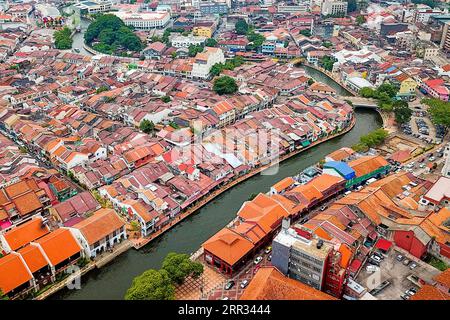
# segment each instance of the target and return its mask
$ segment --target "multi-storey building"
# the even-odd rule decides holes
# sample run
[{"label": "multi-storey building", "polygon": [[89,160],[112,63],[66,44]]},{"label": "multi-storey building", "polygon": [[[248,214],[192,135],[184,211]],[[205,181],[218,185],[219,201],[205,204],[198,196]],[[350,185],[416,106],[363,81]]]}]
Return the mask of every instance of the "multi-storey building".
[{"label": "multi-storey building", "polygon": [[345,16],[347,13],[347,9],[348,3],[343,1],[342,1],[327,0],[323,2],[322,7],[322,15],[326,16],[329,15],[340,15]]},{"label": "multi-storey building", "polygon": [[120,18],[127,26],[132,26],[137,29],[142,30],[146,30],[158,28],[162,28],[166,26],[170,20],[170,13],[165,11],[145,12],[139,13],[135,13],[120,11],[118,12],[113,12],[113,14]]},{"label": "multi-storey building", "polygon": [[222,50],[219,48],[206,47],[204,52],[200,53],[196,55],[192,70],[192,77],[196,78],[207,79],[210,75],[210,71],[213,65],[217,63],[225,63],[225,58]]}]

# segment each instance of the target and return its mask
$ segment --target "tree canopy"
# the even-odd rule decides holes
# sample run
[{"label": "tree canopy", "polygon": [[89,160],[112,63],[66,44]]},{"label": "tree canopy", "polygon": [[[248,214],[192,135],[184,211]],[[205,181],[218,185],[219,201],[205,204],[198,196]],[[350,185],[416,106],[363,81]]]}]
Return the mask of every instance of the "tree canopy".
[{"label": "tree canopy", "polygon": [[235,30],[237,34],[242,35],[246,35],[249,29],[249,27],[247,23],[244,19],[239,19],[235,24]]},{"label": "tree canopy", "polygon": [[227,94],[231,94],[237,91],[238,87],[235,80],[232,78],[228,76],[222,76],[220,77],[215,79],[213,86],[213,90],[218,94],[220,95]]},{"label": "tree canopy", "polygon": [[320,64],[322,65],[325,70],[331,71],[333,70],[333,66],[336,61],[337,61],[334,57],[328,56],[323,56],[321,60],[320,59]]},{"label": "tree canopy", "polygon": [[307,37],[311,37],[311,31],[308,29],[303,29],[305,30],[301,30],[300,33],[301,34]]},{"label": "tree canopy", "polygon": [[210,71],[210,72],[213,76],[217,76],[218,75],[224,70],[232,70],[237,67],[241,66],[244,62],[244,60],[242,56],[237,56],[231,59],[227,59],[225,63],[217,63],[213,65]]},{"label": "tree canopy", "polygon": [[54,35],[55,47],[58,49],[62,50],[71,49],[72,47],[73,41],[71,37],[71,31],[68,27],[64,27],[64,28],[58,31],[55,31]]},{"label": "tree canopy", "polygon": [[360,15],[356,17],[356,23],[359,25],[363,24],[367,21],[366,20],[365,16],[361,15]]},{"label": "tree canopy", "polygon": [[408,123],[410,120],[413,112],[409,107],[407,102],[400,100],[399,101],[395,101],[393,104],[393,111],[395,115],[395,119],[398,124]]},{"label": "tree canopy", "polygon": [[148,134],[153,132],[155,127],[153,122],[146,119],[143,119],[140,123],[140,130]]},{"label": "tree canopy", "polygon": [[180,254],[172,252],[166,256],[163,262],[162,266],[162,270],[166,270],[173,283],[182,284],[188,276],[192,276],[195,278],[199,277],[203,272],[203,265],[198,262],[191,261],[189,255],[185,254]]},{"label": "tree canopy", "polygon": [[215,47],[217,46],[217,42],[216,40],[212,38],[208,38],[205,42],[205,46],[210,47]]},{"label": "tree canopy", "polygon": [[438,99],[433,98],[431,99],[423,99],[422,102],[423,103],[429,106],[428,111],[431,117],[432,121],[436,124],[442,125],[448,128],[450,127],[450,102],[443,101]]},{"label": "tree canopy", "polygon": [[398,89],[397,87],[389,83],[385,82],[386,83],[381,84],[378,88],[374,89],[367,87],[361,89],[359,93],[362,97],[369,98],[373,98],[378,100],[378,105],[382,110],[389,111],[393,111],[394,97],[397,95]]},{"label": "tree canopy", "polygon": [[125,295],[125,300],[173,300],[175,297],[175,288],[169,275],[166,270],[157,270],[151,269],[146,271],[142,274],[134,278],[132,285],[127,291]]},{"label": "tree canopy", "polygon": [[380,145],[388,137],[389,133],[385,130],[381,128],[371,132],[366,135],[360,137],[360,142],[352,147],[355,151],[360,152],[364,152],[368,150],[369,148]]},{"label": "tree canopy", "polygon": [[103,53],[112,54],[121,49],[129,51],[139,52],[143,49],[143,44],[139,38],[133,32],[130,28],[126,26],[122,20],[116,16],[111,14],[101,14],[89,26],[84,36],[85,40],[88,45],[95,43],[93,47],[94,49]]},{"label": "tree canopy", "polygon": [[265,37],[261,34],[257,33],[252,30],[247,33],[247,40],[249,41],[248,48],[251,50],[253,50],[261,46],[265,40]]},{"label": "tree canopy", "polygon": [[202,52],[204,48],[202,45],[190,45],[188,48],[188,55],[191,57],[195,57],[197,54],[198,53]]}]

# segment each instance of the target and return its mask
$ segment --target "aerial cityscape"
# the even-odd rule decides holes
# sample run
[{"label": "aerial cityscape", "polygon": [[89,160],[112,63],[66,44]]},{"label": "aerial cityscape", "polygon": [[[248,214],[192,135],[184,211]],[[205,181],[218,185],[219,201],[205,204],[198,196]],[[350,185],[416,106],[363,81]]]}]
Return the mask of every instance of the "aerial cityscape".
[{"label": "aerial cityscape", "polygon": [[[184,300],[188,301],[241,300],[450,300],[450,21],[450,2],[437,0],[201,0],[0,0],[0,300]],[[252,309],[254,314],[270,313],[270,309]]]}]

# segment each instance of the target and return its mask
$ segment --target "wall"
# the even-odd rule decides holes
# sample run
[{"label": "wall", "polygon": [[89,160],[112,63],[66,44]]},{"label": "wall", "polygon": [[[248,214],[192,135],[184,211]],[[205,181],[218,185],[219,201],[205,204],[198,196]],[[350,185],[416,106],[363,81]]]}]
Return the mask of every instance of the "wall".
[{"label": "wall", "polygon": [[394,234],[394,242],[395,242],[397,246],[406,250],[416,257],[420,259],[425,253],[427,250],[426,246],[423,245],[415,236],[413,231],[395,231]]}]

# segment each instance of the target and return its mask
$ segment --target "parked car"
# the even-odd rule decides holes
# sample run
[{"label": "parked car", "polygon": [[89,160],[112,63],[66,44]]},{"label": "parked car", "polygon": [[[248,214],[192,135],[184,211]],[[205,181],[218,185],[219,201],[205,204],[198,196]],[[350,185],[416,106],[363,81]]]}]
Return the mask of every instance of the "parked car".
[{"label": "parked car", "polygon": [[385,258],[383,254],[377,251],[375,251],[372,253],[376,256],[377,256],[382,260]]},{"label": "parked car", "polygon": [[403,260],[402,264],[403,262],[403,265],[408,266],[411,261],[408,259],[404,259],[406,260]]},{"label": "parked car", "polygon": [[264,252],[267,254],[268,254],[272,251],[272,247],[270,246],[266,248]]},{"label": "parked car", "polygon": [[401,262],[404,258],[401,254],[398,254],[396,258],[397,260],[397,261]]},{"label": "parked car", "polygon": [[240,285],[240,286],[242,289],[246,288],[249,283],[250,282],[246,279],[242,281]]},{"label": "parked car", "polygon": [[254,263],[256,265],[257,265],[261,262],[263,258],[260,256],[259,256],[255,258]]},{"label": "parked car", "polygon": [[224,297],[220,300],[229,300],[229,297]]},{"label": "parked car", "polygon": [[366,266],[366,269],[367,273],[373,273],[379,271],[379,267],[374,265],[370,265]]},{"label": "parked car", "polygon": [[412,296],[417,293],[417,289],[413,287],[405,291],[405,295],[406,294],[410,296]]},{"label": "parked car", "polygon": [[231,280],[227,282],[224,287],[225,290],[229,290],[235,285],[235,281]]},{"label": "parked car", "polygon": [[400,297],[404,300],[409,300],[410,298],[410,296],[406,294],[402,294]]},{"label": "parked car", "polygon": [[267,258],[268,261],[271,261],[272,257],[271,253]]},{"label": "parked car", "polygon": [[429,162],[432,162],[436,160],[437,159],[433,156],[429,158]]},{"label": "parked car", "polygon": [[380,262],[372,259],[370,257],[368,261],[368,262],[373,265],[376,266],[380,266]]},{"label": "parked car", "polygon": [[373,253],[370,257],[370,259],[374,260],[378,262],[381,262],[381,258],[378,256],[374,254]]},{"label": "parked car", "polygon": [[410,264],[409,268],[412,270],[416,268],[417,266],[418,265],[414,262]]}]

